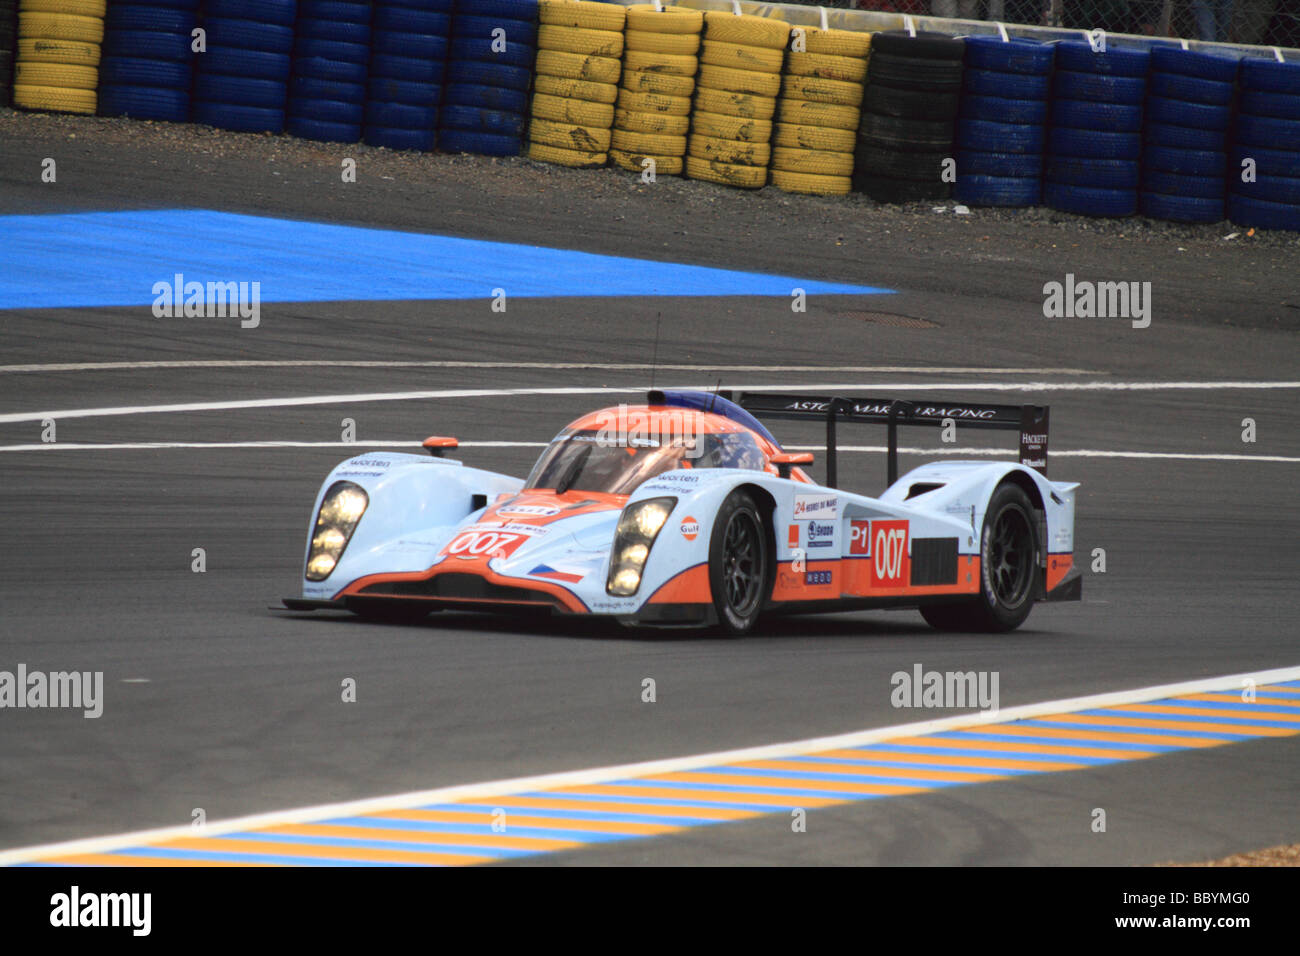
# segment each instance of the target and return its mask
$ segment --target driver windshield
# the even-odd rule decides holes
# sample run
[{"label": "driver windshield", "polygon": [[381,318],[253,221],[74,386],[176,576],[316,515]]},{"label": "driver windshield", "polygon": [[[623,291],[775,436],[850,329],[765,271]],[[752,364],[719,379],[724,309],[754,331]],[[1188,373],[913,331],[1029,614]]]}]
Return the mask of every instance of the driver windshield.
[{"label": "driver windshield", "polygon": [[596,429],[561,433],[540,457],[524,488],[555,488],[563,481],[566,489],[628,495],[646,480],[665,471],[681,468],[736,467],[762,470],[767,458],[750,435],[743,432],[701,435],[703,446],[698,453],[691,442],[678,440],[665,444],[647,438],[629,446],[612,443]]}]

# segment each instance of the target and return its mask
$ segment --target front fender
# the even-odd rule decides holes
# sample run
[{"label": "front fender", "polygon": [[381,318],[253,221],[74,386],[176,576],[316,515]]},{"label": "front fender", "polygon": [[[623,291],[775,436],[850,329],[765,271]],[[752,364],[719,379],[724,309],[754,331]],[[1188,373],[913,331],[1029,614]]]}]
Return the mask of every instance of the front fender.
[{"label": "front fender", "polygon": [[[521,479],[464,466],[459,461],[403,453],[377,452],[362,454],[339,464],[326,478],[316,496],[309,520],[304,554],[303,598],[329,600],[353,581],[370,573],[420,571],[430,566],[452,533],[467,519],[501,495],[517,493],[523,483]],[[340,480],[354,482],[365,490],[370,500],[337,566],[325,580],[316,583],[305,579],[305,565],[316,517],[327,489]]]}]

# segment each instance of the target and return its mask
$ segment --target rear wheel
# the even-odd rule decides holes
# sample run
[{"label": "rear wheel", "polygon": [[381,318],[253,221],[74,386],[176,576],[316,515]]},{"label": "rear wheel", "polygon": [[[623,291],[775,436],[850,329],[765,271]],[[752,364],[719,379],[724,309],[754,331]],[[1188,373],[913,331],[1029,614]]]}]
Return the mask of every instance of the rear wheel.
[{"label": "rear wheel", "polygon": [[769,576],[770,558],[767,537],[761,517],[751,497],[743,491],[735,491],[725,500],[717,515],[711,537],[709,569],[711,592],[720,627],[726,634],[739,635],[747,633],[756,623],[762,610]]},{"label": "rear wheel", "polygon": [[981,587],[979,598],[948,604],[923,606],[920,611],[927,622],[937,629],[1003,632],[1016,628],[1026,619],[1032,609],[1037,572],[1038,547],[1034,509],[1026,493],[1017,485],[1005,483],[995,490],[986,513],[981,540]]}]

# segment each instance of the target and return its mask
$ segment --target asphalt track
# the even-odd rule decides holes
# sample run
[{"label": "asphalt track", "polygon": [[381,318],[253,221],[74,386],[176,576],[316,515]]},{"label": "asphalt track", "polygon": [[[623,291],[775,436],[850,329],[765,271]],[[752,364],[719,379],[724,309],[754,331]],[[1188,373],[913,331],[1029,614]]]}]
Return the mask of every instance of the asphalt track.
[{"label": "asphalt track", "polygon": [[[893,296],[813,295],[805,315],[792,315],[788,297],[700,296],[520,298],[494,314],[487,299],[264,302],[257,330],[226,320],[155,319],[146,306],[21,309],[0,312],[0,515],[8,544],[0,555],[0,668],[104,670],[104,716],[33,709],[0,713],[0,849],[186,822],[201,807],[209,819],[456,784],[766,744],[934,717],[890,706],[890,674],[904,669],[999,671],[1002,707],[1300,663],[1296,591],[1297,343],[1287,321],[1299,296],[1295,271],[1187,263],[1171,248],[1109,239],[1048,253],[1053,230],[999,244],[995,263],[971,251],[971,237],[942,234],[839,253],[775,231],[733,229],[725,242],[667,240],[675,210],[652,223],[606,222],[580,233],[564,202],[440,186],[415,216],[409,191],[381,188],[332,206],[309,175],[263,194],[258,170],[233,159],[223,176],[197,180],[164,159],[144,189],[112,155],[87,155],[59,193],[21,173],[49,144],[9,142],[0,171],[0,215],[182,206],[583,249],[895,289]],[[939,636],[910,611],[787,619],[744,641],[683,632],[646,637],[598,626],[442,614],[417,627],[374,625],[335,615],[295,616],[267,609],[295,589],[310,501],[324,473],[353,449],[337,447],[343,418],[354,418],[360,449],[442,433],[496,445],[464,447],[463,460],[511,473],[526,473],[541,443],[577,414],[647,387],[653,357],[657,385],[844,385],[871,392],[939,385],[943,394],[1051,402],[1053,452],[1123,451],[1134,457],[1055,456],[1052,477],[1081,481],[1075,555],[1106,549],[1107,573],[1087,573],[1082,604],[1038,607],[1024,628],[1005,636]],[[1299,839],[1300,739],[1292,737],[813,811],[806,833],[793,834],[784,815],[527,860],[535,863],[1132,864],[1208,858]],[[1040,286],[1066,272],[1154,280],[1167,310],[1141,331],[1120,320],[1044,320]],[[505,394],[140,413],[139,406],[464,389],[483,391],[590,388],[591,394]],[[257,366],[10,370],[28,364],[234,361],[479,362],[477,367]],[[850,451],[841,457],[841,484],[866,491],[883,486],[882,456]],[[308,447],[84,448],[82,444],[300,442]],[[41,443],[41,412],[131,406],[120,415],[57,415],[57,443]],[[817,429],[778,428],[785,444],[818,444]],[[1107,809],[1108,833],[1089,831],[1093,808]],[[704,235],[728,229],[727,211],[699,226]],[[984,390],[1027,382],[1066,386],[1013,392]],[[641,703],[642,678],[656,679],[658,702]],[[357,680],[357,702],[340,702],[340,681]],[[207,573],[191,572],[191,551],[206,549]],[[787,366],[857,366],[857,371],[788,371]],[[1241,442],[1244,417],[1256,419],[1258,441]],[[841,440],[878,446],[882,436],[866,431]],[[932,434],[904,440],[937,448]]]}]

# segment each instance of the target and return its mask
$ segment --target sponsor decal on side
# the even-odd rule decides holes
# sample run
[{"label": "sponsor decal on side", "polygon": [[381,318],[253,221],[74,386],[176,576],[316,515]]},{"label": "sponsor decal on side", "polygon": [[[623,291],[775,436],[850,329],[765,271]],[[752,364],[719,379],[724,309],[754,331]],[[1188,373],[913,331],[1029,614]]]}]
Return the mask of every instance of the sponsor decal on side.
[{"label": "sponsor decal on side", "polygon": [[793,549],[798,548],[800,544],[799,524],[790,524],[788,527],[788,546]]},{"label": "sponsor decal on side", "polygon": [[683,538],[688,541],[694,541],[699,533],[700,527],[698,521],[693,517],[689,515],[684,517],[680,525],[680,532]]},{"label": "sponsor decal on side", "polygon": [[815,518],[824,520],[836,518],[838,513],[838,496],[831,494],[795,494],[793,513],[795,520],[810,520]]},{"label": "sponsor decal on side", "polygon": [[835,531],[836,527],[835,522],[823,523],[812,519],[808,524],[808,548],[820,548],[831,547],[835,545]]},{"label": "sponsor decal on side", "polygon": [[817,571],[810,571],[805,573],[805,585],[829,585],[833,583],[833,571],[829,570],[821,570]]}]

